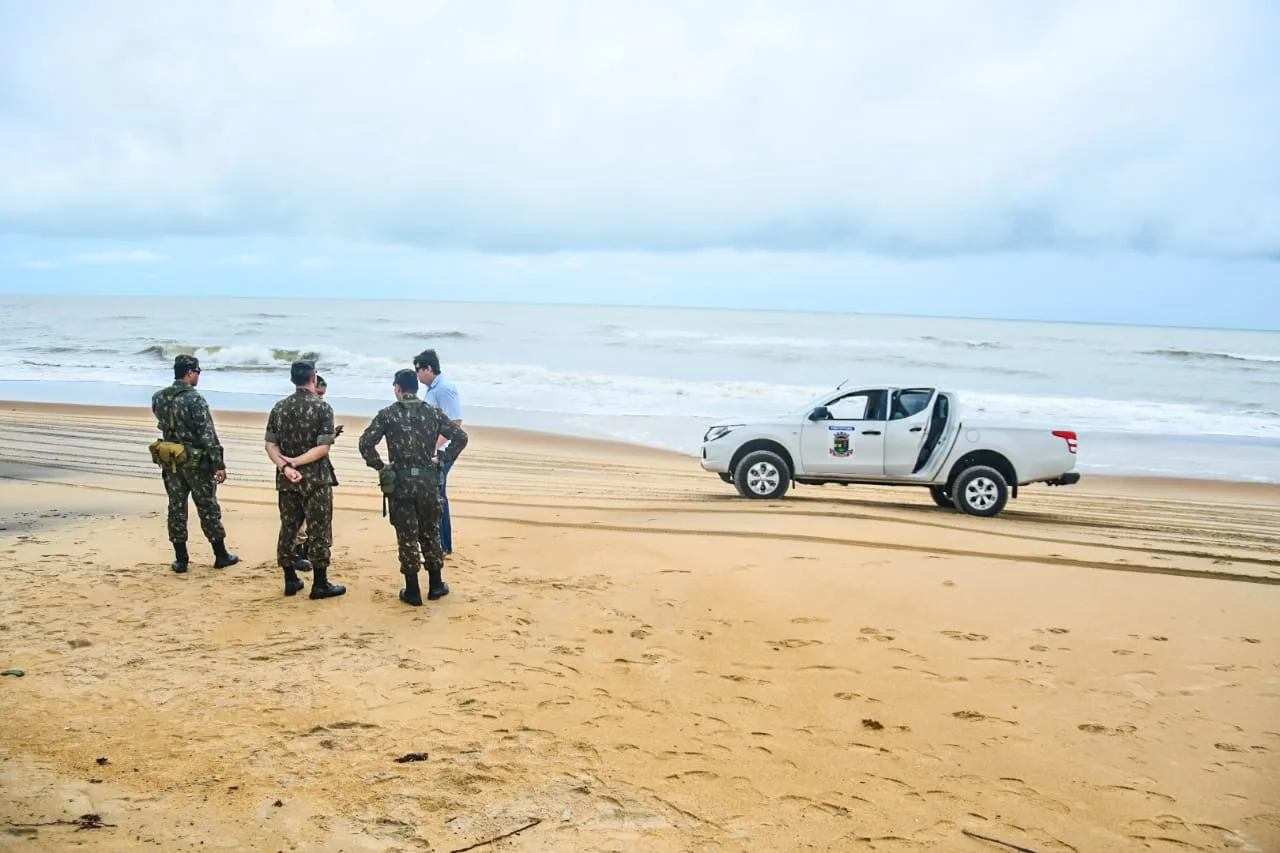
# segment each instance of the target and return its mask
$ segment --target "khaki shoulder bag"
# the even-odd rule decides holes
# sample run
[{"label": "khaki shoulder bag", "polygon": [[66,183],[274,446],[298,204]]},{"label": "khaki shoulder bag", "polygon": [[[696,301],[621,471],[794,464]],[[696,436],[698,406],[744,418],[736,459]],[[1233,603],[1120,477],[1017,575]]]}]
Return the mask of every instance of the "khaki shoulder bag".
[{"label": "khaki shoulder bag", "polygon": [[[189,458],[186,446],[181,443],[159,439],[148,445],[154,463],[162,467],[168,466],[175,474],[179,466],[185,465]],[[172,434],[177,434],[174,410],[174,401],[175,395],[166,389],[165,397],[169,402],[169,419]]]}]

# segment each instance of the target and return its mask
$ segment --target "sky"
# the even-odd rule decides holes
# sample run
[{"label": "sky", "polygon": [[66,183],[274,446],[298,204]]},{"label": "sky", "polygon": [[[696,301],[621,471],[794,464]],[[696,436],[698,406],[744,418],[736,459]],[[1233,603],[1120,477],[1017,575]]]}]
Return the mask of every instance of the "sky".
[{"label": "sky", "polygon": [[279,0],[96,4],[0,0],[0,292],[347,296],[680,305],[997,317],[1280,329],[1280,5],[1268,0],[1127,0],[1123,3],[998,0],[576,3]]}]

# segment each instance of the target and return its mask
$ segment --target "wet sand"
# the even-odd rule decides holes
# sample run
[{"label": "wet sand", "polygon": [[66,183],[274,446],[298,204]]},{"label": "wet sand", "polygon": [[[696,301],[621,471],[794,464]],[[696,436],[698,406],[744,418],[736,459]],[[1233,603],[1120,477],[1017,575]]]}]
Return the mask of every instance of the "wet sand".
[{"label": "wet sand", "polygon": [[273,550],[278,521],[259,415],[215,412],[230,471],[220,496],[237,566],[215,571],[192,508],[191,572],[174,576],[164,527],[165,495],[146,450],[155,426],[146,410],[2,403],[0,409],[0,666],[26,675],[0,677],[0,847],[28,850],[458,850],[519,830],[479,851],[588,850],[1010,850],[975,834],[1037,851],[1280,850],[1280,487],[1195,481],[1087,479],[1071,489],[1028,488],[998,519],[976,519],[933,507],[925,490],[803,487],[779,502],[745,501],[687,457],[615,444],[480,427],[451,477],[456,551],[445,571],[454,593],[419,609],[399,604],[394,535],[354,444],[366,419],[351,418],[338,446],[333,578],[350,590],[340,599],[283,598]]}]

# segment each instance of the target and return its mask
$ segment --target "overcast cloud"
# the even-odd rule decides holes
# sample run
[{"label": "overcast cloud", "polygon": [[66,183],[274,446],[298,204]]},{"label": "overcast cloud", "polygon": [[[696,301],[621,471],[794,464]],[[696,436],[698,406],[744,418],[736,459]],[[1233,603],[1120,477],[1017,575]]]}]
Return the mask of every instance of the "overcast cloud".
[{"label": "overcast cloud", "polygon": [[[1280,258],[1280,4],[1268,0],[1075,2],[633,2],[572,3],[490,2],[31,2],[0,0],[0,233],[139,241],[164,236],[281,235],[490,251],[850,250],[899,257],[1035,249]],[[301,265],[327,265],[319,254]]]}]

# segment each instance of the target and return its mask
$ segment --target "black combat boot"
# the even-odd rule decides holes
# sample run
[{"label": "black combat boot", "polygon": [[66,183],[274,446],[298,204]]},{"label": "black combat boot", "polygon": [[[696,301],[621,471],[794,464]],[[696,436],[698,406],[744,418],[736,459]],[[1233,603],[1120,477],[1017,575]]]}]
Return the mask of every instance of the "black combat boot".
[{"label": "black combat boot", "polygon": [[189,557],[187,547],[185,542],[173,542],[173,546],[175,554],[175,559],[170,566],[175,573],[186,573],[188,569]]},{"label": "black combat boot", "polygon": [[422,606],[423,602],[419,585],[418,574],[415,572],[411,574],[405,574],[406,586],[399,591],[399,599],[403,602],[415,606]]},{"label": "black combat boot", "polygon": [[211,543],[215,554],[214,568],[226,568],[239,562],[239,558],[237,554],[228,553],[225,546],[224,540],[219,539]]},{"label": "black combat boot", "polygon": [[449,594],[450,589],[448,584],[442,580],[442,569],[429,570],[429,579],[428,600],[437,600]]},{"label": "black combat boot", "polygon": [[327,578],[327,569],[314,569],[313,582],[309,598],[314,599],[320,599],[344,595],[346,586],[331,584]]},{"label": "black combat boot", "polygon": [[297,575],[296,571],[291,568],[284,568],[285,582],[285,587],[284,592],[285,596],[294,596],[298,592],[305,588],[305,584]]},{"label": "black combat boot", "polygon": [[312,571],[312,565],[309,560],[307,554],[307,543],[295,544],[295,566],[297,571],[306,572]]}]

